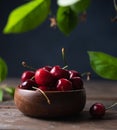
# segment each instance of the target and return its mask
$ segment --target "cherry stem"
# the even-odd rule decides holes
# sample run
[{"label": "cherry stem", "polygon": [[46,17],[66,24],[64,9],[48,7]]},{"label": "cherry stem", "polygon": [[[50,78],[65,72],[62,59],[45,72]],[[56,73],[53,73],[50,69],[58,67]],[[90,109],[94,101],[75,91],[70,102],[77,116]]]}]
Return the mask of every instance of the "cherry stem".
[{"label": "cherry stem", "polygon": [[22,61],[22,66],[33,70],[36,70],[36,68],[32,68],[34,67],[28,65],[25,61]]},{"label": "cherry stem", "polygon": [[105,109],[107,110],[117,105],[117,102],[115,102],[115,103]]},{"label": "cherry stem", "polygon": [[81,74],[82,77],[86,75],[87,76],[87,80],[90,80],[91,78],[91,73],[89,72],[85,72]]},{"label": "cherry stem", "polygon": [[61,68],[64,69],[65,69],[69,66],[67,65],[63,67]]},{"label": "cherry stem", "polygon": [[64,63],[65,66],[67,66],[67,63],[65,55],[65,50],[66,49],[62,48],[62,56]]},{"label": "cherry stem", "polygon": [[47,95],[44,93],[45,92],[40,89],[35,87],[31,87],[33,88],[41,92],[41,93],[46,99],[48,104],[52,104],[51,103],[49,99],[47,96]]}]

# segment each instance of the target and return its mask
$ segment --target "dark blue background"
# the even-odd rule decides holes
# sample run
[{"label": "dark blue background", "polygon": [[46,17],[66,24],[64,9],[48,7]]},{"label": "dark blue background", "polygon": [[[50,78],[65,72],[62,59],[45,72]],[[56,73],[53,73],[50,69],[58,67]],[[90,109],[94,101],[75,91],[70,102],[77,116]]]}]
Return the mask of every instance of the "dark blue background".
[{"label": "dark blue background", "polygon": [[[95,74],[92,70],[89,63],[89,58],[87,52],[88,50],[93,51],[101,51],[110,54],[117,57],[117,23],[112,23],[110,19],[116,15],[113,4],[113,0],[92,0],[91,5],[88,10],[87,21],[83,23],[80,23],[77,27],[71,34],[71,35],[67,37],[64,35],[57,29],[50,28],[49,23],[49,19],[40,26],[34,30],[33,31],[22,34],[17,34],[19,35],[12,34],[6,35],[2,34],[2,31],[7,21],[8,14],[16,7],[22,4],[28,0],[1,0],[0,3],[0,57],[2,57],[7,63],[9,72],[8,73],[8,77],[20,77],[21,73],[25,70],[21,65],[21,63],[24,59],[27,63],[37,68],[41,67],[45,65],[54,65],[58,64],[62,66],[63,66],[63,63],[61,55],[61,49],[63,46],[66,50],[67,60],[69,64],[70,68],[78,70],[81,72],[90,71],[93,73],[93,77],[96,78],[100,78],[99,76],[95,75]],[[53,4],[52,5],[52,9],[55,13],[56,7],[56,1],[52,0]]]}]

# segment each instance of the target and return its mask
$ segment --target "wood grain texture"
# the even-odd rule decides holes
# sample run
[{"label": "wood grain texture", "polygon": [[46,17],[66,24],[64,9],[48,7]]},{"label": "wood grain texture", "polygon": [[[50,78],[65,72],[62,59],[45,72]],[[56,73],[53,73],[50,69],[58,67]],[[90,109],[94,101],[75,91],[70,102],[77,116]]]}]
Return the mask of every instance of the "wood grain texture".
[{"label": "wood grain texture", "polygon": [[[8,100],[1,103],[0,104],[0,130],[55,130],[53,129],[60,130],[117,130],[117,106],[107,111],[106,112],[105,116],[101,119],[100,120],[96,120],[92,119],[89,113],[89,109],[92,104],[96,102],[100,102],[104,104],[107,107],[114,103],[115,102],[117,102],[117,82],[113,81],[107,81],[103,80],[105,81],[93,81],[87,82],[86,80],[85,84],[87,96],[87,101],[83,112],[80,114],[73,116],[72,116],[65,118],[58,118],[49,120],[46,119],[34,118],[26,116],[17,109],[15,105],[13,100]],[[11,79],[7,81],[4,81],[9,84],[16,85],[19,80],[14,80]]]},{"label": "wood grain texture", "polygon": [[86,101],[86,96],[85,89],[78,90],[66,91],[61,91],[63,92],[57,91],[49,91],[45,92],[45,94],[50,101],[50,104],[49,104],[44,96],[40,91],[36,90],[37,91],[31,90],[27,90],[21,89],[18,87],[17,87],[15,92],[14,99],[16,105],[19,110],[25,114],[30,116],[37,117],[51,118],[52,117],[59,117],[70,116],[81,112],[83,109],[85,105]]}]

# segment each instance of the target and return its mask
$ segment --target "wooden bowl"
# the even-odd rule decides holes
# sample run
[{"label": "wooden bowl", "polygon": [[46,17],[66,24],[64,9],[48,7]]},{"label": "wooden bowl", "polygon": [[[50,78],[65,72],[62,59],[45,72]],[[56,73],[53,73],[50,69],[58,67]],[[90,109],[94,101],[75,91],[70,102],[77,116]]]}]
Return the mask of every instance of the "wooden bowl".
[{"label": "wooden bowl", "polygon": [[45,93],[49,100],[50,100],[50,104],[49,104],[44,96],[40,91],[36,90],[28,90],[22,89],[18,87],[17,87],[15,91],[14,100],[15,103],[18,109],[26,115],[34,117],[50,118],[55,117],[60,117],[71,116],[79,113],[84,110],[83,109],[85,105],[86,101],[86,96],[85,89],[78,90],[66,91],[46,91]]}]

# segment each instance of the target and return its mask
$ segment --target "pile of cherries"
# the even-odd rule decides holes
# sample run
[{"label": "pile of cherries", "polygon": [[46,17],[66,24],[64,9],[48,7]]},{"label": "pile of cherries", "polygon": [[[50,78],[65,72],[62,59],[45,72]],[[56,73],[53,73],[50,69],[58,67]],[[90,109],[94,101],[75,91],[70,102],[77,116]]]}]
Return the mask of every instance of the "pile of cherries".
[{"label": "pile of cherries", "polygon": [[21,77],[21,80],[22,82],[19,87],[23,89],[34,90],[33,88],[36,87],[42,90],[43,91],[65,91],[74,90],[83,89],[83,81],[81,75],[78,71],[72,70],[68,70],[64,68],[62,68],[58,65],[54,65],[56,66],[51,67],[53,66],[45,66],[36,70],[37,71],[24,71]]},{"label": "pile of cherries", "polygon": [[[37,71],[33,71],[27,70],[29,71],[24,71],[21,77],[21,81],[22,81],[20,85],[19,84],[19,88],[24,89],[31,90],[35,90],[35,88],[36,88],[43,91],[65,91],[76,90],[83,89],[83,82],[81,74],[78,71],[74,70],[68,70],[64,68],[62,68],[58,65],[54,65],[56,66],[45,66],[36,70]],[[105,107],[102,103],[96,103],[91,106],[89,110],[90,115],[94,118],[100,118],[104,116],[106,111],[107,110],[117,105],[117,102],[113,104],[110,107],[106,108]],[[28,67],[26,64],[26,67],[30,68],[32,67]],[[45,93],[44,95],[46,96]]]}]

